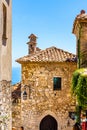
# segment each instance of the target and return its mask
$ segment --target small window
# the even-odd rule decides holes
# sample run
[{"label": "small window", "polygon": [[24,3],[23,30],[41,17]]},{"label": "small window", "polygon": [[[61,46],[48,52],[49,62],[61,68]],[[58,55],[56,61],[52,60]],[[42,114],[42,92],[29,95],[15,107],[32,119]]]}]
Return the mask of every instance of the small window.
[{"label": "small window", "polygon": [[61,77],[54,77],[53,80],[53,89],[56,90],[61,90]]}]

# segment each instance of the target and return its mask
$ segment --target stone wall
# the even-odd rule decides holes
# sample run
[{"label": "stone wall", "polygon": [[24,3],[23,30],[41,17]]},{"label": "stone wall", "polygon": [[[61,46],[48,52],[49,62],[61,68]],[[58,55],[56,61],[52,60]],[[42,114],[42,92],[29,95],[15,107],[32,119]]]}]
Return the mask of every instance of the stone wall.
[{"label": "stone wall", "polygon": [[19,127],[20,129],[22,125],[21,120],[21,103],[19,102],[15,103],[13,103],[12,108],[12,125],[13,127],[18,129]]},{"label": "stone wall", "polygon": [[80,58],[79,56],[80,60],[80,66],[81,68],[86,67],[87,67],[87,21],[81,24],[81,30],[80,28],[78,33],[80,33],[79,41],[80,47],[80,51],[79,49],[80,53]]},{"label": "stone wall", "polygon": [[[9,0],[9,6],[6,0],[0,0],[0,81],[3,80],[11,81],[9,80],[11,80],[11,76],[12,62],[12,57],[11,59],[12,55],[12,19],[11,14],[12,16],[12,10],[11,12],[12,8],[12,0]],[[5,6],[6,10],[6,35],[4,39],[6,41],[5,43],[7,44],[3,44],[3,5]]]},{"label": "stone wall", "polygon": [[[24,127],[25,130],[39,130],[41,120],[45,117],[45,116],[50,115],[55,118],[58,124],[58,130],[64,129],[68,129],[67,126],[69,121],[69,130],[72,125],[73,125],[73,121],[69,118],[68,114],[70,114],[67,112],[75,111],[75,100],[72,99],[70,92],[71,80],[72,74],[76,68],[76,64],[74,63],[67,62],[65,63],[37,63],[23,64],[22,67],[22,78],[21,89],[22,93],[21,98],[21,109],[20,107],[21,112],[19,116],[21,115],[20,123],[17,122],[17,118],[14,118],[16,121],[15,127],[16,126],[20,124]],[[55,77],[56,76],[61,77],[62,79],[62,89],[58,91],[59,90],[54,91],[53,88],[53,77]],[[27,100],[23,100],[23,93],[25,89],[24,85],[25,86],[26,84]],[[18,110],[17,106],[16,105],[16,110]]]},{"label": "stone wall", "polygon": [[9,0],[9,4],[7,0],[0,0],[0,128],[1,126],[0,130],[12,130],[12,126],[11,109],[12,106],[11,101],[11,75],[12,63],[11,59],[12,55],[11,52],[12,48],[11,50],[12,40],[11,42],[12,38],[12,32],[11,28],[12,30],[11,24],[12,26],[11,21],[11,15],[12,11],[11,10],[12,0]]},{"label": "stone wall", "polygon": [[4,80],[0,82],[0,124],[1,130],[11,130],[12,128],[11,124],[12,124],[11,109],[12,106],[11,101],[11,82],[9,81]]},{"label": "stone wall", "polygon": [[21,83],[17,83],[17,84],[12,86],[12,124],[14,129],[11,130],[15,130],[16,126],[18,128],[20,128],[22,124],[21,123]]}]

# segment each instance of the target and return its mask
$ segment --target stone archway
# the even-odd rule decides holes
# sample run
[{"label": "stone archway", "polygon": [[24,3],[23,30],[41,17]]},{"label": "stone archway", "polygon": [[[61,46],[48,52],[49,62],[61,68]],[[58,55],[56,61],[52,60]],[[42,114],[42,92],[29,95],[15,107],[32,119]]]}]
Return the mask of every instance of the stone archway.
[{"label": "stone archway", "polygon": [[41,120],[40,125],[40,129],[38,130],[57,130],[58,127],[57,122],[54,117],[50,116],[52,115],[48,115],[46,116]]}]

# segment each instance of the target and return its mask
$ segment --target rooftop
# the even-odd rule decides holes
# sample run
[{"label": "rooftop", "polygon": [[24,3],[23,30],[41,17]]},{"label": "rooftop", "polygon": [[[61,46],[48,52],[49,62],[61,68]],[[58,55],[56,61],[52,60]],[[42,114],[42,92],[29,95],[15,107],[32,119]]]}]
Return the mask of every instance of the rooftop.
[{"label": "rooftop", "polygon": [[76,16],[73,26],[72,34],[73,33],[75,33],[75,25],[76,27],[78,23],[87,21],[87,15],[85,11],[86,10],[81,10],[80,14]]},{"label": "rooftop", "polygon": [[44,50],[41,50],[33,54],[30,54],[26,56],[20,58],[16,60],[18,63],[23,64],[21,63],[32,62],[60,62],[73,61],[71,62],[76,61],[76,55],[63,50],[55,47],[51,47]]}]

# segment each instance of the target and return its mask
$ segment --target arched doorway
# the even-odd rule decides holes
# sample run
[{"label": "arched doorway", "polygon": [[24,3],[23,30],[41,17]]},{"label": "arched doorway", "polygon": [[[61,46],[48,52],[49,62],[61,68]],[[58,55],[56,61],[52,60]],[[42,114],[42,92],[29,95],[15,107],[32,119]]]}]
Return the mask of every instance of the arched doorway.
[{"label": "arched doorway", "polygon": [[57,127],[57,122],[52,116],[48,115],[46,116],[41,120],[40,125],[40,130],[57,130],[58,125]]}]

